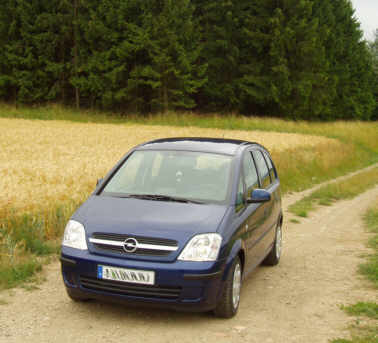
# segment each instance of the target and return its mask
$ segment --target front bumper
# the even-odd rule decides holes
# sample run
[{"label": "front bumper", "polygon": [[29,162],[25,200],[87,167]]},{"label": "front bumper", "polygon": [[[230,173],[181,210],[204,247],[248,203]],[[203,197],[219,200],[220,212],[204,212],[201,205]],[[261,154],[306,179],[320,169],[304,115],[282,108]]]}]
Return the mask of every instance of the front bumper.
[{"label": "front bumper", "polygon": [[[207,262],[194,262],[176,261],[168,263],[134,260],[104,256],[66,247],[62,247],[61,259],[63,280],[70,293],[82,297],[137,304],[170,308],[179,310],[200,311],[207,311],[215,308],[223,285],[223,279],[225,267],[225,261]],[[149,286],[130,284],[118,282],[111,282],[97,278],[97,268],[98,264],[123,268],[148,270],[155,271],[155,286]]]}]

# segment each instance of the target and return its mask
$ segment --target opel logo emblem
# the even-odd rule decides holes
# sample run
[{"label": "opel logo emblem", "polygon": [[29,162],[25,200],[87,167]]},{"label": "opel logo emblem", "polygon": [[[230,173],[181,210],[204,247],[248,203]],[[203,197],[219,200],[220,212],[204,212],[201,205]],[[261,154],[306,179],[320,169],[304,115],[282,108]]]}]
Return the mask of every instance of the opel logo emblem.
[{"label": "opel logo emblem", "polygon": [[132,253],[136,251],[138,247],[138,243],[136,239],[132,238],[125,239],[123,249],[128,253]]}]

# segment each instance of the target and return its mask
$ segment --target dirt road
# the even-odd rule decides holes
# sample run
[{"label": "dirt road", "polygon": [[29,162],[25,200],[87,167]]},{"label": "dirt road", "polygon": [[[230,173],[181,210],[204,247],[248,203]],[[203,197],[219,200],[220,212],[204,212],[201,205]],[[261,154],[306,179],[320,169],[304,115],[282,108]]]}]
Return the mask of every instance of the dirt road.
[{"label": "dirt road", "polygon": [[[291,224],[286,212],[284,231],[284,252],[280,265],[276,267],[259,267],[243,284],[239,314],[232,320],[220,320],[208,314],[179,313],[154,309],[132,308],[97,302],[75,303],[69,300],[65,293],[59,270],[59,263],[50,264],[45,271],[47,281],[41,284],[39,290],[31,291],[20,289],[13,290],[0,293],[0,299],[6,300],[8,304],[0,305],[0,342],[55,342],[134,342],[138,343],[185,342],[248,342],[252,343],[327,342],[332,338],[349,336],[346,327],[352,320],[339,309],[339,305],[364,300],[377,300],[377,293],[356,274],[361,255],[368,250],[364,245],[368,237],[362,226],[361,215],[378,195],[378,187],[352,200],[339,202],[331,207],[321,208],[299,224]],[[303,195],[299,193],[285,197],[285,207]]]}]

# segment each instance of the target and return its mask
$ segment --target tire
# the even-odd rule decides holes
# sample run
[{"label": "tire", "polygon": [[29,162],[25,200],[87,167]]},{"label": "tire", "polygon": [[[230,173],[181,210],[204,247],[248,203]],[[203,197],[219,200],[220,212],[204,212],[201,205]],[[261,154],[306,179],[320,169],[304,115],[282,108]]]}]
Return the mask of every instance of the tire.
[{"label": "tire", "polygon": [[278,264],[280,260],[282,252],[282,226],[281,222],[279,222],[276,228],[275,240],[272,248],[270,252],[264,260],[262,264],[267,265],[274,266]]},{"label": "tire", "polygon": [[73,290],[69,288],[66,287],[67,294],[70,299],[75,302],[84,302],[89,300],[89,298],[87,298],[84,296],[79,294]]},{"label": "tire", "polygon": [[223,318],[231,318],[236,315],[239,307],[240,299],[240,293],[242,277],[242,268],[240,258],[237,256],[234,260],[228,275],[227,279],[225,282],[220,299],[213,313],[218,317]]}]

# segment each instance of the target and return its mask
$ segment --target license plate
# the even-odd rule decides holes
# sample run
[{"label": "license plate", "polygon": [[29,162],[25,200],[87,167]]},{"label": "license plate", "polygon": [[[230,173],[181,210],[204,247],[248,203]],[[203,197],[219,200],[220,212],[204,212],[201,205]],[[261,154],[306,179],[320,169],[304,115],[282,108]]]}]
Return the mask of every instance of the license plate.
[{"label": "license plate", "polygon": [[153,271],[138,270],[121,268],[108,266],[98,265],[98,271],[97,275],[99,279],[104,279],[123,282],[139,284],[154,285],[155,279],[155,272]]}]

